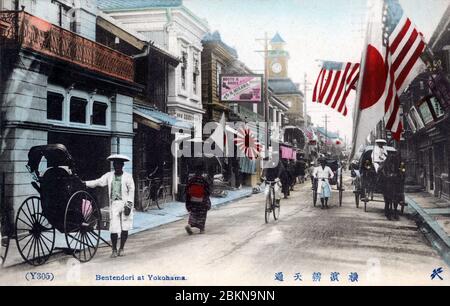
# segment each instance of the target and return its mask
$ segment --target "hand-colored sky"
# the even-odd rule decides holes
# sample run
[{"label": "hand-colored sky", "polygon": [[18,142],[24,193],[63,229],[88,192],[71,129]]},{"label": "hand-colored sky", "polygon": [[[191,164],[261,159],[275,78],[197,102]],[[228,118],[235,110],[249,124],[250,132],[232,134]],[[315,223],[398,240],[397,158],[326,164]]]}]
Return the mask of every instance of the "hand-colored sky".
[{"label": "hand-colored sky", "polygon": [[[262,55],[254,51],[263,49],[262,42],[255,40],[263,37],[266,31],[271,37],[278,31],[287,43],[286,48],[290,53],[291,57],[289,68],[290,77],[296,82],[303,83],[301,87],[303,92],[304,74],[307,73],[311,90],[319,72],[319,63],[315,60],[320,59],[340,61],[352,61],[359,62],[365,35],[367,0],[206,0],[184,0],[184,4],[197,15],[207,20],[212,31],[218,30],[221,34],[224,41],[237,49],[240,60],[247,64],[252,69],[261,71],[264,67]],[[431,37],[446,8],[450,4],[450,0],[400,0],[405,12],[415,23],[424,34],[427,40]],[[312,91],[307,92],[308,109],[315,125],[323,125],[323,118],[325,114],[329,115],[329,125],[332,130],[339,130],[341,134],[351,138],[352,130],[352,115],[346,118],[322,105],[314,105],[310,102]],[[351,105],[355,102],[352,95],[347,102]]]}]

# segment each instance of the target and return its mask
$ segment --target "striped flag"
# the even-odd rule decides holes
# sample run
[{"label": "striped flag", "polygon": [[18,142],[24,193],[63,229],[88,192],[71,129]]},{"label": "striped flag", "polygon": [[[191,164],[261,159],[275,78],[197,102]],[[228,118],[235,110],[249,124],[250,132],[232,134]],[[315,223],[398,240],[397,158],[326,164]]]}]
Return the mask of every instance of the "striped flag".
[{"label": "striped flag", "polygon": [[405,14],[402,8],[397,0],[385,0],[384,4],[383,19],[383,45],[386,49],[386,62],[388,74],[387,82],[388,92],[385,103],[385,117],[386,129],[392,132],[395,140],[399,141],[403,130],[403,124],[401,118],[399,97],[418,74],[424,70],[425,65],[420,58],[425,50],[426,46],[423,35],[416,28]]},{"label": "striped flag", "polygon": [[360,147],[365,144],[367,137],[380,121],[384,120],[387,130],[391,131],[394,139],[399,140],[403,131],[403,125],[399,97],[415,77],[427,68],[420,58],[426,47],[423,36],[406,16],[398,0],[378,0],[373,2],[369,17],[367,32],[367,38],[360,69],[360,79],[358,83],[356,106],[354,114],[354,129],[353,156]]},{"label": "striped flag", "polygon": [[324,61],[321,71],[315,85],[312,100],[314,102],[322,103],[334,109],[345,116],[348,114],[348,109],[346,105],[346,100],[352,89],[356,89],[356,84],[359,77],[359,72],[360,64],[335,62],[329,61]]}]

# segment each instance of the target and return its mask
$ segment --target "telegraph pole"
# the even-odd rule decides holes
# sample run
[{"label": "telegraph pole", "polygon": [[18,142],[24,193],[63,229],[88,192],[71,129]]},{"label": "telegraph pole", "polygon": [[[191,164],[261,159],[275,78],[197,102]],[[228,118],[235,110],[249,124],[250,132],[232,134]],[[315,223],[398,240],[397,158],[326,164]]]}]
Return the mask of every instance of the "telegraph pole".
[{"label": "telegraph pole", "polygon": [[[328,119],[328,115],[326,114],[324,118],[325,132],[325,148],[327,152],[328,150],[328,125],[329,121]],[[327,153],[326,151],[325,153]]]},{"label": "telegraph pole", "polygon": [[270,119],[269,112],[270,111],[269,104],[269,84],[268,80],[269,76],[269,47],[268,43],[269,41],[268,34],[266,31],[265,34],[264,39],[255,39],[258,41],[264,40],[264,51],[255,51],[258,52],[263,52],[264,54],[264,107],[265,129],[266,132],[265,137],[266,144],[265,149],[265,157],[267,158],[269,155],[269,144],[270,140],[269,131],[269,117]]},{"label": "telegraph pole", "polygon": [[304,110],[305,128],[308,128],[309,123],[308,120],[307,103],[307,92],[309,89],[309,85],[313,85],[310,83],[308,83],[307,78],[307,73],[305,73],[304,76]]},{"label": "telegraph pole", "polygon": [[268,85],[269,71],[268,40],[268,34],[269,33],[265,32],[265,36],[264,41],[265,39],[264,58],[265,71],[264,76],[264,89],[265,95],[264,93],[265,110],[266,134],[266,157],[268,157],[269,149],[269,143],[270,139],[269,132],[269,117],[270,119],[269,112],[270,111],[269,104],[269,94]]}]

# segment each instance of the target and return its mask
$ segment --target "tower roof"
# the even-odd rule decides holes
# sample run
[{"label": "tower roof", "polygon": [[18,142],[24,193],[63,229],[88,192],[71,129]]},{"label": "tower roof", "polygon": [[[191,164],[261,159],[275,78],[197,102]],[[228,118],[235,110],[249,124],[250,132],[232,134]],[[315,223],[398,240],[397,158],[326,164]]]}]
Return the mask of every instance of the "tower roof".
[{"label": "tower roof", "polygon": [[277,32],[275,36],[272,38],[271,43],[285,43],[285,42],[278,32]]}]

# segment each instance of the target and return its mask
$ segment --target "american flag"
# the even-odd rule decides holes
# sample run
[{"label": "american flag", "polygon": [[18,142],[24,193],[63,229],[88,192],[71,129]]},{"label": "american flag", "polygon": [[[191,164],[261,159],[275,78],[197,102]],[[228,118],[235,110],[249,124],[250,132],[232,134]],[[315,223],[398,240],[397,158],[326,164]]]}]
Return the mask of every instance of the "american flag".
[{"label": "american flag", "polygon": [[323,103],[328,106],[329,106],[345,116],[348,114],[348,109],[346,105],[346,101],[352,89],[356,89],[356,83],[359,78],[359,72],[360,64],[335,62],[329,61],[324,61],[323,65],[315,86],[313,94],[313,102]]},{"label": "american flag", "polygon": [[386,63],[388,74],[387,82],[388,90],[385,103],[385,119],[386,129],[392,131],[394,139],[399,140],[403,129],[403,124],[401,118],[400,105],[400,101],[399,97],[410,83],[417,75],[422,70],[420,66],[424,65],[420,58],[425,50],[426,46],[423,35],[416,28],[405,14],[398,0],[384,0],[383,17],[383,45],[386,49]]}]

